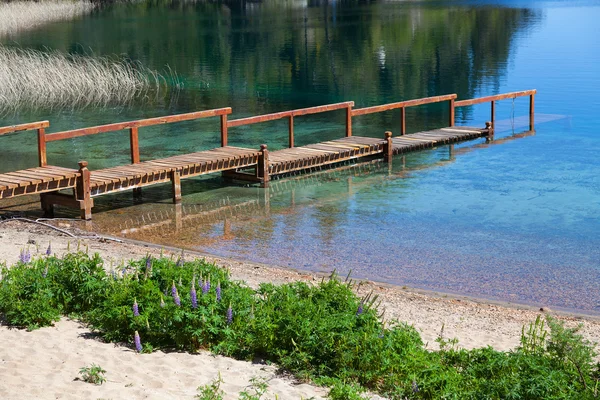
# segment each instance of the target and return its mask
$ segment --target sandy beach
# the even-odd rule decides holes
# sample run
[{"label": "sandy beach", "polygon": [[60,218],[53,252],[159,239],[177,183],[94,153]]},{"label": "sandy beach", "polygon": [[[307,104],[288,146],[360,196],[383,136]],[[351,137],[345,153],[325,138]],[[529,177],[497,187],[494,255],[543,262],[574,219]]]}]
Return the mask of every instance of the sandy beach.
[{"label": "sandy beach", "polygon": [[[56,326],[31,332],[0,326],[0,398],[7,399],[25,398],[64,399],[89,398],[126,398],[130,399],[193,398],[198,386],[207,384],[221,374],[226,398],[236,398],[240,391],[247,389],[252,377],[261,377],[269,381],[269,398],[294,399],[326,397],[327,389],[295,381],[291,378],[280,376],[276,367],[235,360],[202,352],[198,354],[157,352],[141,355],[126,347],[103,342],[80,323],[63,318]],[[571,327],[583,323],[582,334],[595,343],[600,337],[600,322],[597,318],[556,313],[551,310],[516,305],[494,304],[488,301],[424,292],[366,281],[359,288],[361,294],[372,291],[379,295],[386,312],[384,318],[405,321],[415,326],[430,349],[438,349],[435,341],[443,325],[445,338],[458,338],[460,347],[469,348],[491,346],[499,350],[509,350],[518,345],[522,326],[534,320],[538,314],[551,313]],[[6,220],[0,222],[0,261],[11,265],[17,261],[21,250],[28,247],[33,254],[44,251],[51,241],[54,254],[60,255],[78,248],[98,253],[106,260],[115,264],[151,254],[157,256],[162,248],[148,244],[133,243],[90,236],[88,232],[79,231],[69,222],[54,222],[68,234],[87,236],[78,238],[38,224]],[[186,252],[187,256],[203,258],[229,269],[234,279],[243,280],[253,287],[262,282],[282,283],[295,280],[318,281],[322,276],[303,272]],[[77,380],[80,368],[91,364],[98,364],[105,369],[107,382],[100,387]],[[165,255],[181,253],[179,249],[164,249]]]}]

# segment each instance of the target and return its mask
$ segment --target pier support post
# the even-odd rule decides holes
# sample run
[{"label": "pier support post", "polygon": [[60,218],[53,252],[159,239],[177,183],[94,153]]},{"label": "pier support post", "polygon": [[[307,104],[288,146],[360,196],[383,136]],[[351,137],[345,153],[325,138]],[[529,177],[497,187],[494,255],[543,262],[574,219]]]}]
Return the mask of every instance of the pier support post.
[{"label": "pier support post", "polygon": [[385,161],[390,162],[392,161],[393,151],[392,131],[386,131],[385,134],[385,142],[383,150],[384,158]]},{"label": "pier support post", "polygon": [[270,178],[269,173],[269,152],[266,144],[262,144],[260,147],[261,154],[260,154],[257,167],[257,178],[261,183],[261,187],[265,188],[269,186],[269,182]]},{"label": "pier support post", "polygon": [[80,214],[82,219],[89,220],[92,218],[92,204],[90,184],[90,177],[91,173],[87,167],[89,162],[85,161],[81,161],[78,163],[79,167],[79,175],[77,179],[76,190],[76,200],[78,200],[80,208]]},{"label": "pier support post", "polygon": [[40,199],[41,207],[44,213],[44,217],[53,217],[54,215],[54,206],[52,202],[48,201],[47,194],[48,193],[42,193],[44,194],[40,194]]},{"label": "pier support post", "polygon": [[529,109],[529,130],[532,131],[534,130],[534,111],[535,105],[534,98],[535,100],[534,94],[531,94],[530,96]]},{"label": "pier support post", "polygon": [[170,173],[172,175],[170,176],[171,180],[173,193],[173,203],[178,205],[181,201],[181,187],[180,174],[178,170],[175,170]]},{"label": "pier support post", "polygon": [[488,131],[488,135],[486,138],[486,142],[490,142],[494,140],[494,131],[493,127],[492,122],[488,121],[487,123],[486,121],[486,128]]}]

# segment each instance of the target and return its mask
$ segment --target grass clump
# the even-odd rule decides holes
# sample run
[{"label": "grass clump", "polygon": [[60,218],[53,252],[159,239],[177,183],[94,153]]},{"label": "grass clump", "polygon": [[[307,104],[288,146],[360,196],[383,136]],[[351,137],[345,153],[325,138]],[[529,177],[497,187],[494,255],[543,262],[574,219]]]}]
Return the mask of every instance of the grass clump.
[{"label": "grass clump", "polygon": [[11,36],[23,31],[30,30],[49,23],[60,21],[70,20],[74,18],[85,14],[91,11],[95,8],[94,4],[88,1],[43,0],[41,1],[13,1],[0,3],[0,38],[7,36]]},{"label": "grass clump", "polygon": [[161,76],[132,62],[104,57],[94,57],[86,55],[66,55],[57,51],[45,51],[4,47],[0,46],[0,112],[5,114],[18,111],[24,108],[37,110],[70,109],[92,107],[104,107],[110,105],[125,105],[130,103],[136,98],[147,94],[151,89],[157,91],[161,85]]},{"label": "grass clump", "polygon": [[[575,329],[569,329],[549,318],[546,322],[539,319],[523,332],[520,347],[511,352],[500,352],[490,348],[467,350],[458,348],[455,341],[439,337],[440,351],[428,351],[415,328],[398,321],[382,323],[373,297],[358,298],[349,284],[332,277],[316,285],[297,282],[282,285],[264,284],[255,290],[230,279],[228,271],[202,261],[186,262],[161,258],[136,261],[107,273],[100,258],[79,253],[67,255],[62,259],[51,257],[19,263],[11,268],[3,268],[0,284],[0,310],[10,324],[34,328],[51,324],[62,314],[76,315],[108,340],[131,343],[139,353],[162,348],[173,348],[191,351],[203,349],[242,359],[261,359],[277,363],[303,380],[312,380],[331,387],[330,398],[362,399],[365,388],[393,399],[480,399],[594,399],[598,397],[600,367],[593,362],[594,346],[583,339]],[[219,381],[200,390],[200,396],[219,395]],[[258,384],[248,398],[260,397],[264,387]]]}]

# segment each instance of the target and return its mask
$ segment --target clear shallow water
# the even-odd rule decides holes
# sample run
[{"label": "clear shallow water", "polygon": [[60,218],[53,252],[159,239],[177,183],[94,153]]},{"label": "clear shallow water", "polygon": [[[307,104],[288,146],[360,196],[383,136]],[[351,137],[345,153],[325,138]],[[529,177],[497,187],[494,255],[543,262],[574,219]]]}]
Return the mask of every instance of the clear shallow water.
[{"label": "clear shallow water", "polygon": [[[180,5],[171,8],[127,6],[104,10],[82,20],[45,28],[18,38],[19,45],[30,47],[48,46],[66,51],[88,47],[98,54],[123,53],[158,71],[168,64],[182,77],[186,87],[176,99],[169,97],[140,103],[129,108],[55,113],[29,112],[3,120],[10,122],[49,117],[55,130],[212,107],[233,106],[235,117],[348,100],[362,106],[453,92],[461,98],[532,88],[537,88],[536,107],[538,123],[535,134],[487,145],[477,142],[456,146],[451,156],[448,147],[394,159],[392,169],[378,163],[275,182],[269,190],[225,184],[219,177],[183,181],[184,205],[179,209],[169,203],[168,187],[146,189],[144,205],[133,205],[129,194],[97,198],[94,222],[99,229],[136,238],[206,251],[211,253],[310,270],[348,272],[358,277],[449,292],[600,313],[600,140],[597,135],[600,51],[597,2],[446,2],[438,1],[360,5],[344,2],[311,6],[252,4],[241,10],[210,4]],[[217,145],[218,121],[148,129],[141,132],[142,154],[163,156]],[[117,133],[50,145],[49,161],[68,166],[85,157],[96,167],[127,160],[127,136]],[[298,145],[343,135],[343,115],[331,114],[298,120],[296,131]],[[284,124],[275,123],[230,130],[232,143],[249,146],[267,142],[272,149],[285,146],[287,132]],[[35,163],[34,137],[23,134],[4,138],[3,145],[12,150],[0,160],[3,171]],[[498,103],[499,139],[527,128],[519,117],[527,112],[526,100]],[[398,114],[392,113],[355,119],[355,135],[377,136],[398,126]],[[433,106],[407,111],[409,130],[440,126],[446,121],[445,108]],[[481,125],[489,118],[487,105],[463,109],[457,117],[460,124]]]}]

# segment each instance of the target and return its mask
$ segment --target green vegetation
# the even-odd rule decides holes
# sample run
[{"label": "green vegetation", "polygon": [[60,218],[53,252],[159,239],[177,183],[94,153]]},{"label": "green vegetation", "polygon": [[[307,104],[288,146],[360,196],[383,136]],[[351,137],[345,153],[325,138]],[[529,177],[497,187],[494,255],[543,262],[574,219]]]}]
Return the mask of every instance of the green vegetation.
[{"label": "green vegetation", "polygon": [[[361,399],[363,388],[397,399],[480,399],[597,399],[600,379],[600,365],[593,363],[593,345],[581,338],[576,329],[569,329],[549,318],[546,323],[539,318],[523,331],[520,347],[511,352],[500,352],[490,348],[467,350],[457,348],[455,340],[439,339],[440,351],[426,350],[417,331],[405,323],[394,321],[383,323],[378,314],[375,297],[358,298],[354,293],[350,282],[343,282],[333,277],[314,286],[299,281],[282,285],[262,284],[257,291],[230,279],[227,271],[202,261],[186,262],[162,258],[140,260],[106,273],[101,258],[78,253],[68,255],[61,259],[51,257],[22,261],[11,268],[3,267],[0,285],[0,310],[9,324],[32,329],[52,324],[62,314],[75,315],[110,341],[131,343],[139,353],[159,348],[173,348],[191,351],[207,349],[217,353],[242,359],[260,358],[277,363],[300,378],[331,386],[331,398]],[[245,398],[260,398],[266,386],[259,381]],[[220,381],[206,387],[206,396],[213,392],[218,399]]]},{"label": "green vegetation", "polygon": [[98,385],[102,385],[106,380],[104,374],[107,372],[99,366],[100,365],[92,364],[89,366],[87,366],[80,369],[81,380],[90,383]]},{"label": "green vegetation", "polygon": [[218,378],[214,379],[211,383],[203,386],[198,387],[197,389],[199,393],[196,395],[196,399],[201,400],[222,400],[224,393],[220,386],[223,382],[223,381],[219,373]]}]

